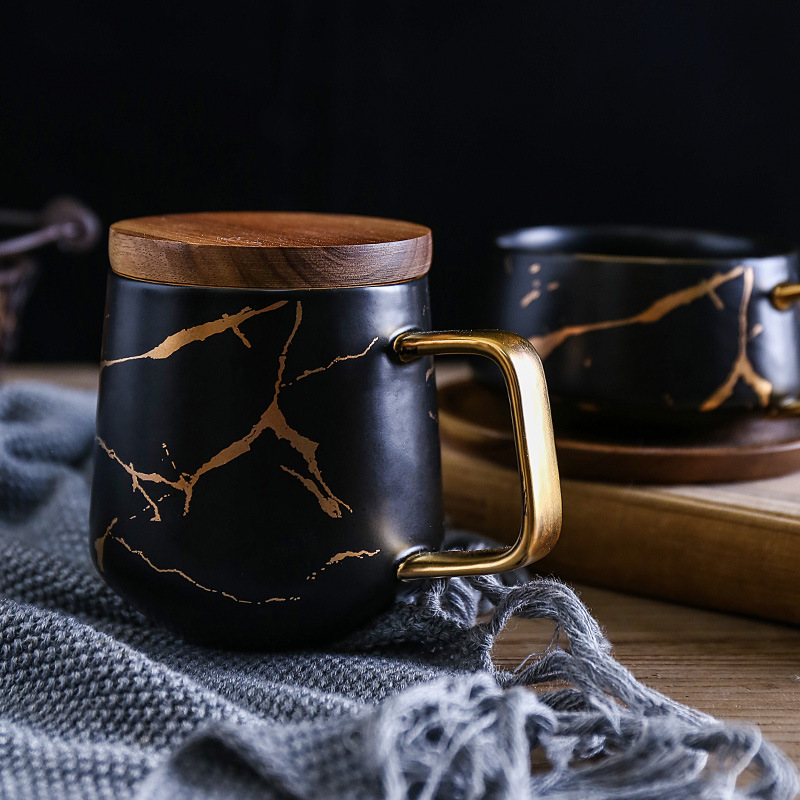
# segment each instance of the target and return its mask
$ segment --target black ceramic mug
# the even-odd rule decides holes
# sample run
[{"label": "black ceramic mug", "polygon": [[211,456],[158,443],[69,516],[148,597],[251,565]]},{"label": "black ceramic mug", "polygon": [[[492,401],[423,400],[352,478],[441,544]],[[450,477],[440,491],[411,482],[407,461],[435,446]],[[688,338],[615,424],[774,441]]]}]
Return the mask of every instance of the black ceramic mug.
[{"label": "black ceramic mug", "polygon": [[[91,551],[105,581],[150,616],[191,639],[223,646],[258,648],[307,644],[343,636],[393,601],[400,579],[499,572],[542,558],[558,538],[561,508],[551,423],[541,363],[529,343],[519,336],[495,331],[429,333],[430,308],[426,274],[430,260],[430,230],[410,223],[344,216],[239,213],[186,215],[132,220],[111,226],[111,261],[103,348],[91,517]],[[524,500],[522,529],[516,546],[498,551],[438,553],[443,531],[437,412],[432,354],[473,352],[495,359],[506,376],[516,433]]]},{"label": "black ceramic mug", "polygon": [[[544,363],[556,422],[608,429],[615,425],[647,431],[654,426],[711,427],[797,412],[800,401],[800,324],[792,303],[798,294],[798,255],[794,246],[769,240],[687,230],[615,226],[545,226],[514,231],[497,237],[498,264],[494,274],[498,296],[488,320],[522,334],[534,344]],[[763,425],[757,429],[759,440],[765,436]]]}]

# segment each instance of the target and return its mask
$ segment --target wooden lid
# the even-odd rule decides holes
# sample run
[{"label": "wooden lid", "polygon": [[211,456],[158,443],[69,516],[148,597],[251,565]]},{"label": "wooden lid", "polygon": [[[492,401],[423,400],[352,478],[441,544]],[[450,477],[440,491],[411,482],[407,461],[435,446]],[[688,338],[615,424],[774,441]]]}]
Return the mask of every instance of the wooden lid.
[{"label": "wooden lid", "polygon": [[388,284],[410,280],[425,274],[430,266],[432,247],[430,230],[424,226],[396,220],[348,215],[280,212],[222,212],[181,214],[138,218],[116,222],[110,229],[109,252],[112,269],[117,274],[134,279],[168,284],[267,289],[324,288]]}]

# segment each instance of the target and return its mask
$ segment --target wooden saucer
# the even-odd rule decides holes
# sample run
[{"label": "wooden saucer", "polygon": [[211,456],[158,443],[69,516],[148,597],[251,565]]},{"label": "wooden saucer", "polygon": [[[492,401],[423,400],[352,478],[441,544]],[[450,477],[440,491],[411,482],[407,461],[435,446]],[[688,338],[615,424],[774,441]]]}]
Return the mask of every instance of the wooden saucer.
[{"label": "wooden saucer", "polygon": [[[800,419],[767,420],[758,418],[757,424],[749,425],[744,433],[737,433],[728,442],[710,441],[697,435],[675,436],[659,441],[615,441],[571,435],[556,430],[556,443],[560,472],[564,477],[615,482],[672,484],[753,480],[777,476],[800,470]],[[516,460],[506,398],[499,392],[470,379],[461,379],[440,387],[438,392],[440,433],[444,444],[503,464],[514,465]],[[767,431],[768,441],[754,441],[760,431]]]}]

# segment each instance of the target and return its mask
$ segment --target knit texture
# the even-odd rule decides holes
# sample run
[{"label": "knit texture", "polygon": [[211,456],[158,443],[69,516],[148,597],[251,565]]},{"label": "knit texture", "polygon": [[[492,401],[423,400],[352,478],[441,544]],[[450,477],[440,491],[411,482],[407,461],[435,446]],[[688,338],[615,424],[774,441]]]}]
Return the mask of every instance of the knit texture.
[{"label": "knit texture", "polygon": [[[151,624],[106,587],[90,563],[87,526],[95,396],[38,385],[16,384],[0,389],[0,798],[282,798],[458,800],[470,798],[617,800],[724,798],[793,798],[799,786],[794,767],[753,728],[726,725],[643,686],[614,659],[598,625],[571,590],[557,581],[540,579],[512,586],[491,577],[414,584],[388,613],[346,641],[323,652],[264,654],[226,652],[190,645]],[[511,616],[552,620],[557,634],[546,651],[534,655],[514,672],[495,670],[489,657],[493,640]],[[548,683],[537,692],[524,687]]]}]

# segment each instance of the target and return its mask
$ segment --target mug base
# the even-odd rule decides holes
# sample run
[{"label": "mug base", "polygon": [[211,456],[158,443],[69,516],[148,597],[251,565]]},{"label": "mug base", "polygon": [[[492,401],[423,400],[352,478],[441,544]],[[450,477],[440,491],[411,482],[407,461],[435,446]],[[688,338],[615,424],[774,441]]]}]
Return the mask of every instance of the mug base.
[{"label": "mug base", "polygon": [[[138,598],[137,607],[150,621],[176,635],[189,644],[218,650],[248,652],[302,651],[323,648],[340,641],[366,625],[391,606],[395,599],[395,593],[374,599],[371,604],[342,618],[322,618],[319,614],[300,620],[285,621],[279,618],[251,619],[248,623],[233,617],[214,616],[207,613],[195,614],[185,606],[167,608],[162,604],[144,607]],[[401,591],[402,585],[397,581],[396,590]],[[123,597],[126,591],[116,587]]]}]

